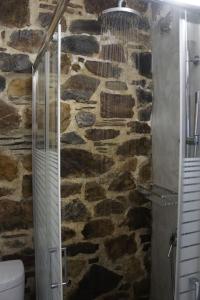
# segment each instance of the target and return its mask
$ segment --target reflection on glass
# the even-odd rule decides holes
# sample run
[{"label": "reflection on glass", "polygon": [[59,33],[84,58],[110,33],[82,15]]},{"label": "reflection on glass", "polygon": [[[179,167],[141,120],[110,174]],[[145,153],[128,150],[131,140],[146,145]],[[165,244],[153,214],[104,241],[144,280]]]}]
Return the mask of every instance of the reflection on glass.
[{"label": "reflection on glass", "polygon": [[57,146],[58,130],[57,122],[58,112],[58,100],[57,102],[58,94],[58,44],[52,41],[49,48],[49,55],[50,59],[49,66],[49,149],[54,150],[52,149],[56,150]]},{"label": "reflection on glass", "polygon": [[45,83],[45,59],[44,56],[38,68],[38,81],[36,91],[36,148],[39,149],[44,150],[45,148],[45,100],[46,96]]}]

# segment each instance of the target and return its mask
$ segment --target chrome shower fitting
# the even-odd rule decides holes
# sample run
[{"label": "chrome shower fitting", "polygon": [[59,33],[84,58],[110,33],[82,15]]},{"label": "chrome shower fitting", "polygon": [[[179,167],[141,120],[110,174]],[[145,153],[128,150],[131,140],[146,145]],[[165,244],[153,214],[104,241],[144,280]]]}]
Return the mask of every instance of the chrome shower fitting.
[{"label": "chrome shower fitting", "polygon": [[127,4],[126,0],[119,0],[118,4],[118,8],[119,6],[120,8],[123,7],[123,3],[125,3],[126,6]]}]

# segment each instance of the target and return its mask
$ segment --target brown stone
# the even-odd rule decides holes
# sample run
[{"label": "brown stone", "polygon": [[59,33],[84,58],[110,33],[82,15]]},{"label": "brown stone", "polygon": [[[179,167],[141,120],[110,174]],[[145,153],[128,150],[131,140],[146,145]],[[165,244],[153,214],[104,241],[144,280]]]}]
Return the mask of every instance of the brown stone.
[{"label": "brown stone", "polygon": [[117,153],[118,155],[127,156],[134,156],[149,155],[151,151],[151,141],[149,138],[143,137],[144,138],[137,139],[133,139],[125,142],[121,145],[118,148]]},{"label": "brown stone", "polygon": [[0,100],[0,129],[1,133],[7,132],[14,129],[18,129],[20,125],[21,119],[21,118],[16,108],[13,106],[9,104],[8,104],[2,100]]},{"label": "brown stone", "polygon": [[5,180],[12,181],[17,178],[18,174],[18,162],[10,155],[3,152],[0,152],[0,180]]},{"label": "brown stone", "polygon": [[114,226],[111,220],[109,219],[97,219],[89,222],[85,225],[83,230],[82,233],[84,237],[84,238],[88,239],[97,238],[101,238],[110,235],[114,232]]},{"label": "brown stone", "polygon": [[138,116],[140,121],[150,121],[152,110],[152,106],[150,105],[146,107],[139,110],[138,112]]},{"label": "brown stone", "polygon": [[73,259],[74,260],[70,259],[69,259],[67,262],[67,266],[69,271],[68,274],[69,277],[75,278],[79,276],[80,276],[80,275],[85,269],[87,265],[87,261],[86,261],[82,259],[75,259],[77,260]]},{"label": "brown stone", "polygon": [[102,48],[100,55],[100,59],[101,58],[105,60],[109,60],[118,62],[123,63],[127,62],[126,61],[124,50],[123,46],[119,44],[109,44],[107,45],[103,45]]},{"label": "brown stone", "polygon": [[6,53],[0,52],[0,70],[4,72],[8,72],[25,73],[31,73],[32,69],[32,64],[30,60],[28,55],[24,54],[13,54],[13,55]]},{"label": "brown stone", "polygon": [[62,54],[61,57],[61,72],[64,74],[68,74],[71,66],[71,60],[68,54]]},{"label": "brown stone", "polygon": [[143,194],[136,190],[132,191],[129,194],[129,200],[132,205],[140,206],[145,204],[150,201],[146,198],[145,198]]},{"label": "brown stone", "polygon": [[26,175],[23,177],[22,188],[22,193],[24,198],[28,198],[32,196],[32,176],[30,175]]},{"label": "brown stone", "polygon": [[22,158],[22,164],[25,169],[30,172],[32,171],[32,155],[30,154],[26,154],[28,155],[24,155]]},{"label": "brown stone", "polygon": [[5,199],[0,201],[0,220],[1,218],[0,227],[0,231],[5,231],[10,230],[28,228],[33,226],[32,221],[33,223],[32,216],[32,204],[30,201],[26,201],[20,202],[14,201],[7,199]]},{"label": "brown stone", "polygon": [[112,214],[117,214],[115,215],[122,214],[124,211],[124,207],[122,203],[118,201],[106,199],[100,202],[96,205],[94,209],[96,218],[97,217],[104,216],[108,216]]},{"label": "brown stone", "polygon": [[98,76],[106,78],[119,78],[122,71],[122,69],[117,66],[113,65],[113,64],[108,62],[94,61],[86,61],[85,66],[87,69],[89,71],[95,75]]},{"label": "brown stone", "polygon": [[90,214],[86,207],[80,200],[76,199],[69,202],[69,203],[65,205],[62,216],[64,221],[80,222],[88,220],[90,216]]},{"label": "brown stone", "polygon": [[26,129],[31,129],[32,127],[32,108],[30,107],[25,107],[24,114],[24,125]]},{"label": "brown stone", "polygon": [[111,166],[112,168],[113,163],[112,159],[102,155],[96,154],[94,154],[85,150],[79,149],[74,149],[62,149],[61,152],[61,176],[64,177],[76,176],[77,177],[87,176],[92,177],[98,175],[103,174],[110,170]]},{"label": "brown stone", "polygon": [[23,30],[15,31],[11,34],[10,39],[10,40],[8,43],[9,46],[20,51],[33,53],[37,52],[41,45],[43,38],[43,31],[39,30],[25,30],[27,29]]},{"label": "brown stone", "polygon": [[67,53],[72,53],[78,55],[91,56],[98,53],[99,51],[99,45],[97,40],[96,37],[95,37],[91,35],[70,35],[72,36],[63,37],[61,42],[62,52]]},{"label": "brown stone", "polygon": [[140,260],[134,256],[130,258],[129,258],[126,260],[125,260],[123,265],[124,269],[125,279],[128,281],[133,282],[141,280],[145,275],[145,271],[142,267]]},{"label": "brown stone", "polygon": [[88,182],[90,183],[86,183],[85,190],[85,199],[90,202],[93,202],[98,201],[104,199],[105,199],[106,195],[105,190],[101,185],[95,182]]},{"label": "brown stone", "polygon": [[62,226],[62,231],[61,235],[62,239],[63,242],[71,239],[76,236],[76,232],[72,229],[64,226]]},{"label": "brown stone", "polygon": [[27,96],[31,98],[32,94],[32,78],[29,78],[25,79],[15,79],[10,82],[8,86],[8,92],[7,92],[9,97],[11,98],[22,97],[27,97]]},{"label": "brown stone", "polygon": [[121,192],[129,190],[135,189],[136,186],[135,181],[131,173],[132,172],[125,172],[120,174],[115,178],[112,181],[109,187],[109,190],[112,191],[116,191]]},{"label": "brown stone", "polygon": [[102,11],[111,7],[116,7],[118,3],[118,1],[116,0],[109,0],[111,1],[104,0],[100,1],[92,0],[84,0],[84,1],[86,12],[93,14],[98,14],[102,13]]},{"label": "brown stone", "polygon": [[149,134],[151,132],[151,128],[150,127],[147,123],[135,121],[131,121],[133,122],[130,122],[126,125],[130,128],[130,132],[132,132],[140,134]]},{"label": "brown stone", "polygon": [[66,130],[68,127],[70,123],[71,118],[70,109],[70,105],[66,104],[61,101],[60,106],[61,104],[61,122],[60,126],[61,132],[67,131]]},{"label": "brown stone", "polygon": [[139,174],[139,182],[143,184],[149,182],[151,179],[151,166],[150,162],[144,164],[140,167]]},{"label": "brown stone", "polygon": [[80,74],[78,74],[69,78],[62,86],[62,93],[61,98],[64,100],[68,100],[85,101],[89,101],[91,97],[99,86],[100,82],[98,79],[84,75]]},{"label": "brown stone", "polygon": [[128,225],[130,230],[137,230],[143,228],[150,228],[151,226],[151,212],[148,208],[142,207],[134,207],[129,210],[127,214],[127,225]]},{"label": "brown stone", "polygon": [[135,104],[135,102],[134,98],[130,95],[111,94],[102,92],[100,96],[101,108],[101,117],[106,118],[132,118],[134,113],[133,108]]},{"label": "brown stone", "polygon": [[29,0],[18,0],[16,4],[16,0],[7,0],[5,1],[1,1],[0,4],[0,24],[4,26],[13,27],[21,27],[25,26],[30,25]]},{"label": "brown stone", "polygon": [[9,188],[4,187],[0,187],[0,197],[8,196],[8,195],[12,194],[14,190]]},{"label": "brown stone", "polygon": [[120,132],[119,130],[109,129],[90,129],[86,130],[86,138],[90,140],[96,141],[103,140],[113,139],[118,136],[119,136]]},{"label": "brown stone", "polygon": [[124,172],[127,171],[131,171],[135,172],[137,168],[138,161],[136,157],[132,158],[131,158],[126,161],[123,165],[122,169]]},{"label": "brown stone", "polygon": [[61,186],[61,197],[64,198],[65,198],[72,195],[79,194],[81,191],[81,187],[82,185],[78,183],[71,183],[67,182],[69,183],[63,183]]},{"label": "brown stone", "polygon": [[129,236],[127,235],[121,235],[117,237],[109,239],[105,241],[105,247],[108,258],[112,260],[112,261],[116,261],[117,259],[121,258],[125,255],[129,255],[134,254],[137,250],[137,244],[135,240],[135,234],[133,234]]},{"label": "brown stone", "polygon": [[105,83],[105,87],[108,89],[115,91],[124,91],[128,90],[127,84],[125,82],[119,81],[108,81]]}]

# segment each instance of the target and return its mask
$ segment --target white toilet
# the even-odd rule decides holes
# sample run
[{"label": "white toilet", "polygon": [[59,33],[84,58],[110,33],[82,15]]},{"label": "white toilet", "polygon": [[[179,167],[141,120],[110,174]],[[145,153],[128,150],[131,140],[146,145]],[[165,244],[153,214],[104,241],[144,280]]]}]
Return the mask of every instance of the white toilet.
[{"label": "white toilet", "polygon": [[22,261],[18,260],[11,260],[13,261],[8,261],[0,262],[0,300],[24,300],[24,280],[25,282],[24,273],[24,267]]}]

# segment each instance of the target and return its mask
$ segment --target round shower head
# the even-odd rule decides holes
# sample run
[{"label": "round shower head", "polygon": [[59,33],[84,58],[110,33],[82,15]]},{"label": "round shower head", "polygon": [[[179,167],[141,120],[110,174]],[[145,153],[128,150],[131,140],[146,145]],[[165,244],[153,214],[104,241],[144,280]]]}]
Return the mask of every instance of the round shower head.
[{"label": "round shower head", "polygon": [[133,9],[126,7],[113,7],[115,8],[110,8],[106,10],[105,9],[102,13],[102,15],[106,15],[111,17],[116,16],[117,18],[117,16],[121,17],[119,16],[130,17],[141,17],[140,13],[137,11]]},{"label": "round shower head", "polygon": [[119,0],[119,4],[118,7],[110,8],[102,12],[102,18],[105,23],[104,25],[106,25],[107,29],[114,30],[122,31],[135,28],[138,24],[141,16],[139,12],[126,6],[125,8],[123,5],[124,2],[126,5],[126,1],[122,0]]}]

